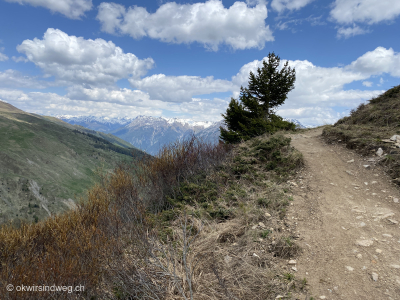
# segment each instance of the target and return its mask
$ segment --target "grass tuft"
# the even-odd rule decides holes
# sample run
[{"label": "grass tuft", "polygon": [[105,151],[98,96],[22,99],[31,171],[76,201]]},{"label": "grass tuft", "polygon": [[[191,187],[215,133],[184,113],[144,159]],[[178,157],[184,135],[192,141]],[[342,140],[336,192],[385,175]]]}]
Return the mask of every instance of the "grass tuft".
[{"label": "grass tuft", "polygon": [[332,126],[326,126],[323,132],[323,136],[327,142],[334,143],[339,141],[345,143],[348,148],[353,149],[363,155],[369,156],[374,155],[378,148],[382,148],[387,155],[380,163],[384,166],[388,174],[393,178],[395,183],[400,184],[400,151],[399,147],[393,144],[382,141],[388,139],[394,135],[400,135],[400,85],[390,89],[381,95],[370,100],[369,103],[359,105],[358,108],[351,111],[350,116],[340,119],[337,123]]}]

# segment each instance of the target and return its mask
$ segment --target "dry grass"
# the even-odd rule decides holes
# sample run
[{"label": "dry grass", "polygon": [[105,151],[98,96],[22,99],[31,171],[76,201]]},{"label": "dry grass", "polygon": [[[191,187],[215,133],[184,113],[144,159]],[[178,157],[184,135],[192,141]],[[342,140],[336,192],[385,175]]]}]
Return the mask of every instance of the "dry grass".
[{"label": "dry grass", "polygon": [[363,155],[369,156],[375,154],[378,148],[382,148],[388,155],[379,162],[386,168],[388,174],[393,178],[395,183],[400,184],[400,149],[396,147],[392,144],[383,142],[382,139],[387,139],[396,134],[400,135],[400,85],[387,91],[378,97],[370,100],[368,104],[361,104],[356,110],[352,110],[350,116],[341,119],[333,126],[328,126],[323,130],[323,135],[327,141],[333,143],[339,141],[345,143],[348,148],[355,150]]},{"label": "dry grass", "polygon": [[102,176],[99,183],[89,191],[86,201],[82,202],[78,209],[36,224],[27,224],[18,229],[7,226],[0,228],[0,253],[1,265],[0,274],[1,290],[6,284],[85,286],[85,293],[23,293],[13,292],[3,295],[5,299],[239,299],[275,299],[277,294],[286,294],[293,289],[293,279],[289,285],[278,265],[281,260],[293,257],[300,251],[293,241],[293,235],[285,227],[285,211],[291,199],[288,186],[284,183],[302,164],[302,157],[290,145],[290,139],[277,135],[257,138],[231,149],[222,144],[213,146],[193,139],[165,147],[156,158],[131,165],[121,165],[111,174]]}]

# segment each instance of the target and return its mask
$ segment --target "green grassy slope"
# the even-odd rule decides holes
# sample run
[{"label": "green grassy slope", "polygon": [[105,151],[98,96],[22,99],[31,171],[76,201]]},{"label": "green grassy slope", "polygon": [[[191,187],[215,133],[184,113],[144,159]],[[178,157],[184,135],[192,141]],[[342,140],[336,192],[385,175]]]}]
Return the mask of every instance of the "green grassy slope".
[{"label": "green grassy slope", "polygon": [[324,127],[323,135],[328,142],[340,142],[345,143],[348,148],[354,149],[360,153],[367,156],[374,156],[378,148],[382,148],[385,154],[382,158],[375,157],[382,165],[386,167],[388,173],[397,184],[400,184],[400,148],[388,140],[394,135],[400,135],[400,85],[390,89],[381,95],[371,100],[366,104],[361,104],[356,110],[352,110],[350,116],[342,118],[335,125]]},{"label": "green grassy slope", "polygon": [[86,134],[68,128],[19,110],[6,103],[0,102],[0,224],[12,219],[21,219],[29,221],[46,218],[51,214],[55,214],[74,207],[74,202],[68,199],[75,199],[92,185],[94,172],[98,167],[102,167],[104,171],[112,170],[119,161],[132,159],[129,154],[133,152],[134,158],[139,158],[146,154],[138,150],[119,147],[105,140],[90,134]]}]

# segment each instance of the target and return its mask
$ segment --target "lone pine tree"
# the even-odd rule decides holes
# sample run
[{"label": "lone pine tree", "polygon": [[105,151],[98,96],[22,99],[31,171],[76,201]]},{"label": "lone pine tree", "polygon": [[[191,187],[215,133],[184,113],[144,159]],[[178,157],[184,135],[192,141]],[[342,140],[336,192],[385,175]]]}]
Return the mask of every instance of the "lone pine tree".
[{"label": "lone pine tree", "polygon": [[275,114],[276,108],[284,103],[287,98],[287,94],[294,88],[295,77],[295,69],[289,66],[287,61],[279,71],[280,58],[273,52],[269,53],[267,61],[263,60],[263,67],[257,69],[257,73],[250,72],[248,87],[246,88],[241,87],[239,100],[232,98],[227,109],[226,114],[222,114],[224,121],[227,126],[227,130],[220,126],[220,136],[222,140],[228,143],[236,143],[262,134],[268,132],[274,132],[280,129],[295,129],[295,124],[285,121],[280,117]]}]

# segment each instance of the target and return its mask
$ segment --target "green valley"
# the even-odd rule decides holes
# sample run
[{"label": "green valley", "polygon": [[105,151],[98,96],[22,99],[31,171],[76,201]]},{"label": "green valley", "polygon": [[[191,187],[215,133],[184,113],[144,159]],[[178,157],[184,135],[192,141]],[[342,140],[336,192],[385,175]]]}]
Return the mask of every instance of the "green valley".
[{"label": "green valley", "polygon": [[111,171],[119,162],[133,159],[142,158],[145,153],[133,148],[128,148],[129,144],[111,135],[85,129],[70,125],[61,121],[57,122],[50,117],[44,117],[26,113],[4,102],[0,102],[0,224],[14,219],[18,225],[22,220],[30,222],[39,220],[75,207],[80,196],[93,184],[96,170],[103,172]]}]

